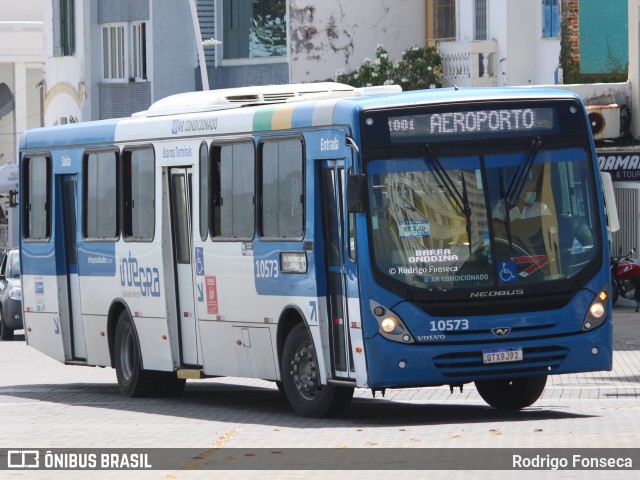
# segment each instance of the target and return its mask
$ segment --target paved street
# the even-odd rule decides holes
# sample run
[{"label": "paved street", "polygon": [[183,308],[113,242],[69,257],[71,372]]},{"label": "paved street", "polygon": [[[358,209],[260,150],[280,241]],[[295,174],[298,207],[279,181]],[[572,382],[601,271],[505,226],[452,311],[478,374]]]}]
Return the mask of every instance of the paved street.
[{"label": "paved street", "polygon": [[[614,371],[551,377],[543,397],[532,408],[516,413],[502,413],[487,407],[471,385],[451,394],[448,387],[387,391],[386,397],[373,399],[369,391],[359,390],[351,407],[341,419],[316,420],[301,418],[293,414],[271,382],[226,378],[189,382],[180,399],[126,399],[119,394],[113,369],[64,366],[25,345],[24,341],[0,342],[0,448],[108,448],[185,447],[201,449],[203,453],[212,448],[364,448],[484,448],[602,447],[623,448],[640,447],[640,314],[630,307],[617,307],[614,311],[615,335]],[[214,478],[324,478],[332,472],[208,471],[158,470],[147,472],[39,472],[11,471],[0,472],[0,478]],[[465,472],[421,472],[401,471],[393,474],[393,478],[465,478]],[[610,478],[612,472],[556,472],[556,478]],[[543,478],[544,472],[491,472],[491,478]],[[349,478],[375,478],[376,471],[352,471],[340,475]],[[637,472],[615,472],[616,478],[638,478]],[[384,472],[376,478],[387,478],[391,472]]]}]

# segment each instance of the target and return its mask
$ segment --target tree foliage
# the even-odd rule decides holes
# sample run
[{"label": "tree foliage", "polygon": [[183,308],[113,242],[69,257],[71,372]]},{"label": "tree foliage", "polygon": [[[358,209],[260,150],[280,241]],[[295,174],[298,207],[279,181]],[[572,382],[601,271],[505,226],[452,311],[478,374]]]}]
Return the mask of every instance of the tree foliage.
[{"label": "tree foliage", "polygon": [[404,51],[399,61],[393,62],[384,46],[378,45],[376,49],[376,57],[374,61],[367,57],[356,71],[349,73],[339,72],[336,76],[336,81],[356,87],[363,87],[377,85],[399,84],[404,90],[413,90],[431,88],[440,85],[442,78],[442,59],[434,47],[413,47]]}]

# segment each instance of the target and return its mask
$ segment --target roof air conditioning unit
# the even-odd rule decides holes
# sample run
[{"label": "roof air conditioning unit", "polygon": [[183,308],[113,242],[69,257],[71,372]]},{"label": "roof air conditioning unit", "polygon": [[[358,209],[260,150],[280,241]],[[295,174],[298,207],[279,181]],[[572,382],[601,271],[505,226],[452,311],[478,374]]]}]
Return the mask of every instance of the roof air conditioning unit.
[{"label": "roof air conditioning unit", "polygon": [[617,104],[609,104],[607,105],[586,105],[590,125],[592,130],[593,136],[595,140],[614,139],[620,137],[620,129],[621,125],[620,120],[620,106]]}]

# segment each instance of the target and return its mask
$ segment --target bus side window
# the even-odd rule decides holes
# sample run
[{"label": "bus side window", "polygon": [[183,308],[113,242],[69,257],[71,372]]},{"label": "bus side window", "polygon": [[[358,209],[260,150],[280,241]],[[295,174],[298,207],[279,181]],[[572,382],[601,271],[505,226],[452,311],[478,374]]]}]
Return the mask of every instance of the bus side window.
[{"label": "bus side window", "polygon": [[93,239],[116,239],[119,234],[117,218],[118,205],[117,168],[118,154],[114,151],[88,153],[85,157],[83,166],[84,170],[83,176],[84,180],[83,197],[84,204],[83,227],[84,238]]},{"label": "bus side window", "polygon": [[217,237],[244,240],[253,238],[254,233],[255,199],[255,187],[254,174],[255,166],[253,142],[238,142],[227,145],[217,146],[212,149],[212,168],[214,175],[212,186],[214,228],[212,232],[212,237]]},{"label": "bus side window", "polygon": [[155,190],[154,153],[151,147],[127,150],[123,154],[123,180],[124,224],[123,233],[126,240],[153,240],[155,225]]},{"label": "bus side window", "polygon": [[24,194],[25,200],[23,203],[23,238],[31,240],[49,240],[51,229],[51,210],[50,206],[51,192],[51,159],[47,156],[34,156],[26,159],[23,175]]},{"label": "bus side window", "polygon": [[301,238],[304,233],[304,193],[303,168],[303,149],[302,142],[297,139],[284,139],[286,140],[268,141],[262,145],[261,154],[261,192],[262,196],[261,209],[261,233],[262,237],[279,238]]},{"label": "bus side window", "polygon": [[207,239],[209,233],[210,203],[209,197],[210,193],[209,160],[207,145],[203,142],[200,147],[199,156],[199,174],[200,182],[199,186],[200,198],[199,208],[200,216],[199,228],[201,238],[203,241]]}]

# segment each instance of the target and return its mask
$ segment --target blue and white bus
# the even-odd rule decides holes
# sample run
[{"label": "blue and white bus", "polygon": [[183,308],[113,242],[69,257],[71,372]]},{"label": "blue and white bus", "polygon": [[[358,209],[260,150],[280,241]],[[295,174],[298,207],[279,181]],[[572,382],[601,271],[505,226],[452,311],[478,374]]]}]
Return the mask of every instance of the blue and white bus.
[{"label": "blue and white bus", "polygon": [[449,385],[452,389],[473,381],[484,400],[497,409],[520,409],[533,404],[542,394],[548,375],[612,369],[612,324],[606,218],[592,137],[582,102],[570,92],[535,89],[442,89],[404,93],[393,87],[356,89],[334,83],[245,88],[180,94],[163,99],[133,117],[30,130],[21,135],[21,249],[24,314],[27,342],[65,364],[114,367],[121,392],[126,396],[179,395],[187,379],[230,375],[275,381],[297,414],[315,417],[339,414],[348,407],[355,387],[382,391],[393,388]]}]

